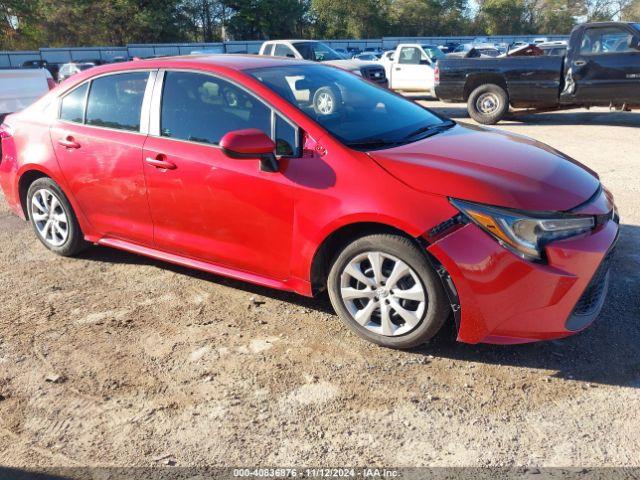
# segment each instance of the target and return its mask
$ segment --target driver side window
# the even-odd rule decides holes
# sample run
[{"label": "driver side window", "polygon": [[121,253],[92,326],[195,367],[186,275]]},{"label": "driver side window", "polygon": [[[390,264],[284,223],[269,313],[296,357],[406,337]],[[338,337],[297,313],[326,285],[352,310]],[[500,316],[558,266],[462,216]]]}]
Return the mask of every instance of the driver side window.
[{"label": "driver side window", "polygon": [[[222,137],[230,131],[254,128],[273,138],[275,132],[278,148],[276,154],[288,156],[292,156],[297,152],[298,144],[296,137],[298,130],[282,119],[272,127],[273,118],[271,109],[246,91],[229,82],[213,76],[200,73],[169,71],[165,73],[163,85],[160,132],[161,136],[188,141],[218,145]],[[275,119],[281,119],[277,114]]]},{"label": "driver side window", "polygon": [[591,28],[585,31],[580,51],[582,55],[597,54],[626,53],[636,51],[629,46],[629,41],[633,38],[632,34],[618,27],[604,27],[602,28]]}]

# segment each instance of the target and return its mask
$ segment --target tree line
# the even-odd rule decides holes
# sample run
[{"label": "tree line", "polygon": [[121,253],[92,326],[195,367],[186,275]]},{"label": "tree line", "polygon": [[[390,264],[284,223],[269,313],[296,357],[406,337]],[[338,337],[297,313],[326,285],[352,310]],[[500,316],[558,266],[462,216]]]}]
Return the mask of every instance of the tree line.
[{"label": "tree line", "polygon": [[42,47],[101,46],[135,43],[190,42],[211,42],[236,39],[241,40],[291,38],[379,38],[383,36],[430,36],[524,34],[568,34],[575,24],[583,21],[620,20],[640,21],[640,0],[0,0],[0,50],[35,49]]}]

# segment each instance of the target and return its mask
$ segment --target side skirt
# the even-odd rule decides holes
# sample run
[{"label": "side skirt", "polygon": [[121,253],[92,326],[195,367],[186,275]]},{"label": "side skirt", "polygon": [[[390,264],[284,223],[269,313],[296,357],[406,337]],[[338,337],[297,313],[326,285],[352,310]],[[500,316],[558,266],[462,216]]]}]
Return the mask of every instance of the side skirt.
[{"label": "side skirt", "polygon": [[262,286],[279,290],[294,292],[307,296],[311,296],[311,288],[310,283],[300,279],[293,278],[290,280],[277,280],[243,271],[221,266],[207,262],[186,257],[142,246],[122,240],[111,238],[101,238],[93,242],[100,245],[118,249],[178,265],[238,280],[244,281]]}]

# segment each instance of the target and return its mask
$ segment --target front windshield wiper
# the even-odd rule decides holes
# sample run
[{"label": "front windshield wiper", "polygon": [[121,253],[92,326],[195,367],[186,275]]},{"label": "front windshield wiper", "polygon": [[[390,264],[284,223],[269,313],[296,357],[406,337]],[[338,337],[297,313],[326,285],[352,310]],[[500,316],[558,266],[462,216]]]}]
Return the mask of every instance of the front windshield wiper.
[{"label": "front windshield wiper", "polygon": [[414,139],[414,137],[418,137],[420,134],[426,134],[420,138],[426,138],[429,136],[434,135],[450,128],[454,126],[455,122],[451,120],[447,120],[440,124],[424,126],[412,132],[404,137],[405,140]]}]

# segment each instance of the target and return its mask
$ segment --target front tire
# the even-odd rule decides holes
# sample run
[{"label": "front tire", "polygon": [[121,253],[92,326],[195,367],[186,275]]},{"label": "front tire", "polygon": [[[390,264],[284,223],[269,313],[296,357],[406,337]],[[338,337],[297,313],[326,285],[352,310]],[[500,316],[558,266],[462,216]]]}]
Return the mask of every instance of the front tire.
[{"label": "front tire", "polygon": [[440,329],[448,317],[449,311],[446,295],[438,277],[425,256],[410,239],[397,235],[377,234],[361,238],[346,246],[333,263],[328,279],[328,291],[333,307],[347,326],[364,339],[385,347],[403,349],[417,346],[431,339]]},{"label": "front tire", "polygon": [[500,86],[493,84],[486,84],[478,87],[470,94],[467,104],[469,113],[472,118],[479,123],[487,125],[493,125],[502,120],[509,110],[509,101],[507,92]]},{"label": "front tire", "polygon": [[60,188],[52,179],[44,177],[36,180],[30,185],[27,194],[27,204],[29,219],[38,239],[51,251],[62,256],[73,256],[86,248],[87,244],[84,240],[78,221],[68,200]]}]

